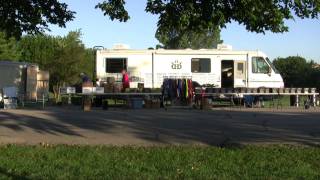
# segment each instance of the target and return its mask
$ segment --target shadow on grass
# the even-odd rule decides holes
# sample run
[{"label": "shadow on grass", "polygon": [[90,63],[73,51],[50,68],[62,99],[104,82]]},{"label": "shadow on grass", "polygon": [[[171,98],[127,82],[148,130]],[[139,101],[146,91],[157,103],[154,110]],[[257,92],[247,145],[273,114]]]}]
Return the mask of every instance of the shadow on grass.
[{"label": "shadow on grass", "polygon": [[5,169],[0,167],[0,175],[6,176],[8,178],[15,180],[27,180],[31,179],[24,176],[13,174],[15,173],[7,172],[9,171]]}]

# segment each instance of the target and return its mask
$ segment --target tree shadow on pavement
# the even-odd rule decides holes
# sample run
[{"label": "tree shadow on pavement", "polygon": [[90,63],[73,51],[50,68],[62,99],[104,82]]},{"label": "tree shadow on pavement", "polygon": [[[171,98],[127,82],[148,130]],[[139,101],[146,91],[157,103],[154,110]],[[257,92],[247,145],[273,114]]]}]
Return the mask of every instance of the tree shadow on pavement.
[{"label": "tree shadow on pavement", "polygon": [[74,131],[67,126],[63,124],[51,121],[43,118],[39,118],[34,116],[24,115],[11,113],[2,111],[1,113],[0,111],[0,127],[5,127],[13,130],[19,132],[19,131],[23,131],[27,128],[28,128],[38,133],[45,134],[57,134],[57,133],[75,136],[81,136],[80,134]]},{"label": "tree shadow on pavement", "polygon": [[[0,111],[0,128],[5,127],[17,132],[22,131],[26,128],[32,129],[36,132],[46,134],[61,134],[86,137],[88,132],[96,135],[95,139],[103,144],[117,144],[112,138],[122,138],[129,144],[138,139],[148,144],[199,144],[217,146],[222,147],[235,144],[296,144],[312,146],[318,146],[320,139],[320,122],[317,117],[320,115],[318,112],[307,113],[301,112],[292,113],[278,112],[250,112],[221,110],[217,111],[181,110],[125,110],[119,109],[106,111],[98,110],[94,110],[90,112],[83,112],[79,109],[73,108],[50,108],[43,111],[36,111],[34,115],[24,115],[28,110],[19,113]],[[108,135],[108,139],[99,140],[101,134]]]}]

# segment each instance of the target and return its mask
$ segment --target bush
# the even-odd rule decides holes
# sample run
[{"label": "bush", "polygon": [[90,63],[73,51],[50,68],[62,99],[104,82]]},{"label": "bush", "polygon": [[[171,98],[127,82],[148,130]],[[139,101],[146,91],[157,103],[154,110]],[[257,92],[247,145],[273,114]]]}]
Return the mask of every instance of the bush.
[{"label": "bush", "polygon": [[81,106],[82,104],[82,97],[80,96],[73,96],[72,98],[71,96],[71,101],[72,105]]},{"label": "bush", "polygon": [[103,99],[105,100],[102,100],[102,108],[105,110],[107,110],[109,106],[108,100],[107,99]]}]

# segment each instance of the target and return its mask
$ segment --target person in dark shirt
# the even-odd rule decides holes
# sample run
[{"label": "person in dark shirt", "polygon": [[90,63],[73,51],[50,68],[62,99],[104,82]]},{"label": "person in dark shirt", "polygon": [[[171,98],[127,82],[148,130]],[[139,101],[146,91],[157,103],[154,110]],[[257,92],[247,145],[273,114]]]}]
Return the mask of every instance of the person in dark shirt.
[{"label": "person in dark shirt", "polygon": [[81,73],[80,76],[82,80],[83,83],[90,82],[91,82],[90,78],[84,73]]}]

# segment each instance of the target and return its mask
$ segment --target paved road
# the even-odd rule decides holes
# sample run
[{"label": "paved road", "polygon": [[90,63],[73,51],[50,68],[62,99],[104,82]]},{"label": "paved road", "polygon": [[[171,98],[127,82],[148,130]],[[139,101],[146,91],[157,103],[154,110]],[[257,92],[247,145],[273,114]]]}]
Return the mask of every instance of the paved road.
[{"label": "paved road", "polygon": [[278,143],[311,145],[320,145],[320,111],[314,111],[292,110],[280,111],[266,111],[246,109],[247,110],[231,109],[218,109],[210,111],[190,110],[183,110],[171,109],[167,111],[163,110],[111,110],[107,111],[97,110],[90,112],[83,112],[79,109],[65,107],[67,108],[50,108],[46,110],[0,110],[0,144],[14,143],[21,144],[37,144],[41,143],[60,144],[86,144],[131,145],[146,146],[150,145],[183,144],[189,144],[212,145],[222,146],[230,144],[259,144]]}]

